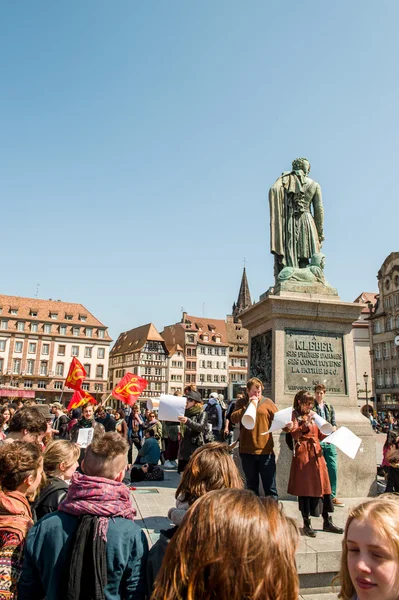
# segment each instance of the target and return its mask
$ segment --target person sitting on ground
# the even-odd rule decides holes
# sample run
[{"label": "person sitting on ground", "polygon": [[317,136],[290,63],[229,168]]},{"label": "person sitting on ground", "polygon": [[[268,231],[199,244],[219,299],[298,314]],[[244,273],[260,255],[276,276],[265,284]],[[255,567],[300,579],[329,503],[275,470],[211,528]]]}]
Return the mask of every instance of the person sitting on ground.
[{"label": "person sitting on ground", "polygon": [[28,500],[32,500],[41,481],[43,469],[43,457],[39,444],[16,441],[9,445],[3,445],[0,450],[0,597],[9,600],[17,597],[17,585],[21,572],[26,535],[33,524],[31,509]]},{"label": "person sitting on ground", "polygon": [[147,429],[145,432],[145,441],[143,447],[139,450],[137,458],[134,464],[144,464],[157,465],[160,459],[160,450],[159,445],[157,441],[154,437],[155,433],[153,429]]},{"label": "person sitting on ground", "polygon": [[147,569],[147,576],[148,588],[151,592],[156,577],[159,571],[167,548],[170,541],[175,534],[190,506],[200,497],[210,491],[227,488],[243,489],[244,485],[240,474],[230,454],[226,444],[215,442],[200,447],[195,451],[183,473],[180,483],[176,491],[176,507],[171,508],[168,513],[168,517],[175,526],[166,530],[161,530],[159,538],[150,551]]},{"label": "person sitting on ground", "polygon": [[178,454],[178,473],[182,473],[187,465],[189,460],[196,449],[205,444],[205,437],[208,431],[208,423],[207,414],[203,408],[203,401],[198,391],[192,389],[193,385],[185,388],[186,408],[184,416],[178,417],[180,424],[180,430],[181,436]]},{"label": "person sitting on ground", "polygon": [[399,500],[398,496],[391,494],[384,494],[376,498],[364,500],[350,511],[346,525],[342,548],[341,565],[340,572],[337,578],[342,586],[338,597],[344,600],[397,600],[399,596]]},{"label": "person sitting on ground", "polygon": [[125,411],[121,408],[118,408],[115,412],[115,416],[116,426],[115,430],[125,439],[127,440],[128,436],[128,428],[126,420],[126,415]]},{"label": "person sitting on ground", "polygon": [[47,423],[46,419],[38,409],[32,406],[29,406],[18,411],[14,414],[10,421],[6,439],[4,441],[5,444],[9,444],[18,441],[31,442],[40,444],[47,431]]},{"label": "person sitting on ground", "polygon": [[106,410],[101,404],[96,411],[95,418],[96,422],[101,424],[104,428],[105,432],[116,431],[116,421]]},{"label": "person sitting on ground", "polygon": [[254,599],[297,600],[299,592],[298,577],[295,564],[295,553],[298,542],[298,532],[294,521],[285,515],[280,504],[269,498],[258,497],[249,490],[223,489],[210,492],[200,497],[189,510],[177,532],[170,542],[160,571],[156,579],[152,600],[179,600],[183,598],[230,600]]},{"label": "person sitting on ground", "polygon": [[154,433],[154,437],[162,450],[162,426],[161,422],[157,419],[155,414],[154,412],[150,412],[148,421],[144,426],[144,430],[146,431],[152,429],[153,429]]},{"label": "person sitting on ground", "polygon": [[78,460],[80,453],[79,447],[75,444],[66,440],[54,440],[48,444],[43,455],[43,466],[47,481],[46,485],[41,488],[32,508],[35,520],[39,520],[45,515],[57,510],[59,505],[65,498],[67,494],[70,480],[78,467]]},{"label": "person sitting on ground", "polygon": [[122,483],[127,464],[128,443],[115,431],[95,436],[87,449],[82,466],[85,474],[74,473],[66,499],[59,505],[59,510],[41,519],[31,530],[27,538],[23,570],[18,589],[18,600],[34,600],[67,598],[76,599],[89,598],[93,600],[142,600],[146,594],[145,574],[148,546],[145,534],[133,520],[135,513],[130,500],[128,488]]}]

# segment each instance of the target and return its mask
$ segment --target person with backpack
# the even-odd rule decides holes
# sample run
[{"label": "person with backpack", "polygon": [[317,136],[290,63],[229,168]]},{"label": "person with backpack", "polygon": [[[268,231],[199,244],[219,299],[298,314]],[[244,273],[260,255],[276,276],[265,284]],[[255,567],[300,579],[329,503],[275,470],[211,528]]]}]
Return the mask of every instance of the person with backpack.
[{"label": "person with backpack", "polygon": [[212,433],[215,441],[222,441],[223,417],[222,408],[219,401],[218,395],[216,392],[212,392],[209,397],[208,402],[205,408],[208,418],[208,424],[212,426]]},{"label": "person with backpack", "polygon": [[55,402],[50,405],[51,412],[54,416],[54,421],[52,427],[52,432],[55,439],[69,439],[68,424],[70,420],[68,416],[63,412],[63,405],[59,402]]},{"label": "person with backpack", "polygon": [[187,400],[186,404],[186,408],[184,416],[179,417],[181,437],[178,455],[178,473],[182,473],[187,465],[192,455],[198,447],[203,446],[208,440],[208,417],[207,413],[203,408],[203,401],[199,392],[192,390],[186,390],[185,395]]},{"label": "person with backpack", "polygon": [[[338,468],[337,463],[337,452],[336,447],[332,444],[321,442],[321,447],[327,466],[331,487],[331,494],[334,507],[345,507],[344,503],[339,500],[336,495],[337,487],[337,472]],[[333,431],[336,430],[335,412],[333,406],[325,402],[324,399],[326,391],[326,387],[322,384],[315,385],[315,403],[313,409],[315,412],[333,426]]]}]

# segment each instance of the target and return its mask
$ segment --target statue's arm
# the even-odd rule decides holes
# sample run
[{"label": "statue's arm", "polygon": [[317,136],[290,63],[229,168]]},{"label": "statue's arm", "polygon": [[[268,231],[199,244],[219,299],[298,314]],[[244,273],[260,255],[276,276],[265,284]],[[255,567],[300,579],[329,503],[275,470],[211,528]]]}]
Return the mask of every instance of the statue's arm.
[{"label": "statue's arm", "polygon": [[312,200],[314,213],[314,219],[319,238],[320,243],[324,241],[324,212],[322,198],[321,188],[319,184],[317,184],[315,193]]}]

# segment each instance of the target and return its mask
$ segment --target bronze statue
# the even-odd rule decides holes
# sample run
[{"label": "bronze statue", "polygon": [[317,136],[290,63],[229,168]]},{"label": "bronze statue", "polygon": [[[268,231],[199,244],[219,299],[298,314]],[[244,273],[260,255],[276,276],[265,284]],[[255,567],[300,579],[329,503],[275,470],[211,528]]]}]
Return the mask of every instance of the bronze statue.
[{"label": "bronze statue", "polygon": [[271,251],[275,257],[275,266],[274,270],[276,283],[280,272],[284,267],[303,268],[307,267],[312,256],[319,253],[324,239],[323,231],[324,215],[320,185],[309,177],[310,167],[309,161],[304,158],[298,158],[292,162],[292,171],[283,173],[271,188],[269,192],[271,244]]}]

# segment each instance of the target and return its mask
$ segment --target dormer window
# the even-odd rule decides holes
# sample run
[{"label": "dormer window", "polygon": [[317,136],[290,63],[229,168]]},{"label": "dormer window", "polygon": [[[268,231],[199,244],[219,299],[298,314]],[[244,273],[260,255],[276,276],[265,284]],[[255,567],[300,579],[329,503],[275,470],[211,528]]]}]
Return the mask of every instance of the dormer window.
[{"label": "dormer window", "polygon": [[37,310],[33,310],[31,309],[29,314],[30,314],[31,317],[36,317],[38,316],[38,312]]},{"label": "dormer window", "polygon": [[221,341],[221,337],[220,335],[216,335],[215,337],[214,335],[214,339],[216,343],[220,343]]},{"label": "dormer window", "polygon": [[9,311],[11,315],[16,315],[14,316],[18,315],[18,309],[16,308],[10,308],[10,311]]},{"label": "dormer window", "polygon": [[50,312],[50,318],[56,320],[58,317],[58,313],[52,312]]},{"label": "dormer window", "polygon": [[203,334],[203,335],[202,337],[205,342],[208,342],[209,341],[209,337],[208,334]]},{"label": "dormer window", "polygon": [[65,313],[65,320],[73,320],[73,315]]},{"label": "dormer window", "polygon": [[215,326],[211,324],[208,324],[208,328],[210,332],[214,332],[215,330]]},{"label": "dormer window", "polygon": [[86,322],[87,318],[87,316],[85,315],[79,315],[79,320],[83,322]]}]

